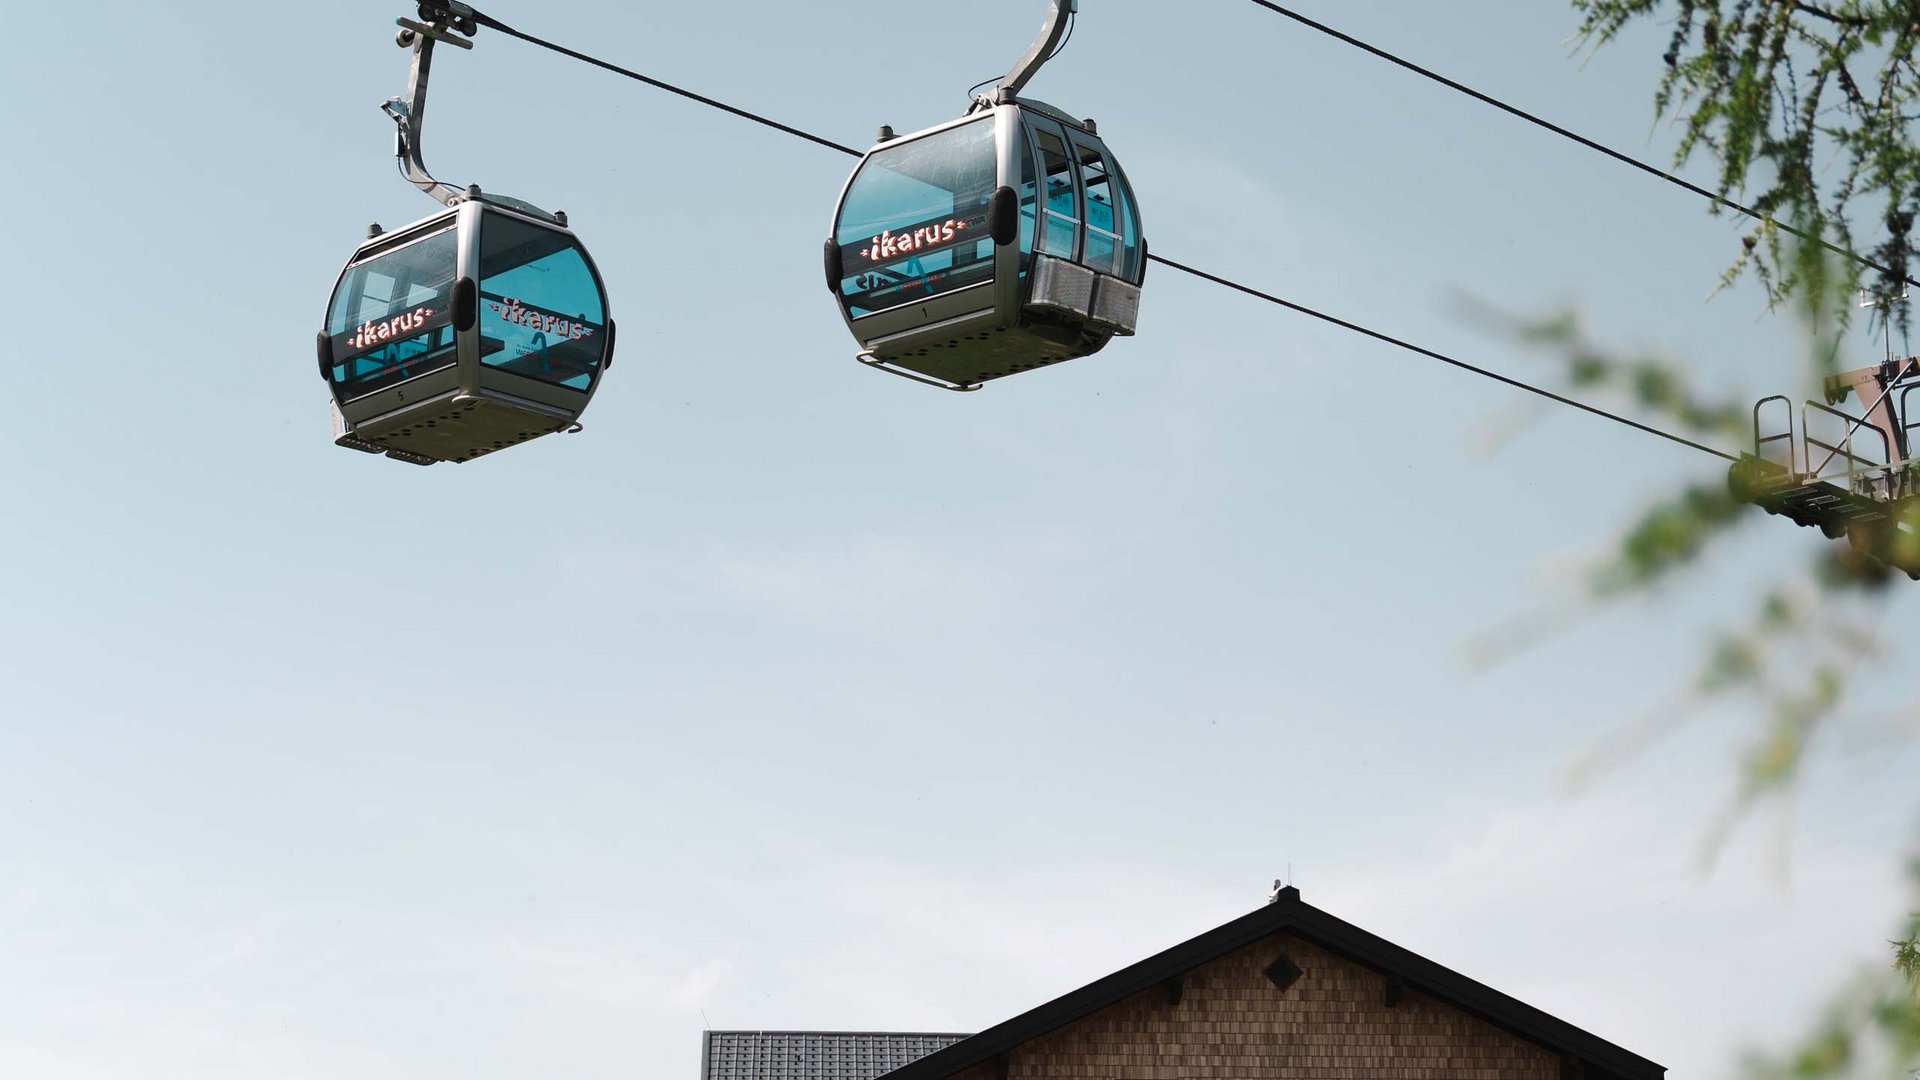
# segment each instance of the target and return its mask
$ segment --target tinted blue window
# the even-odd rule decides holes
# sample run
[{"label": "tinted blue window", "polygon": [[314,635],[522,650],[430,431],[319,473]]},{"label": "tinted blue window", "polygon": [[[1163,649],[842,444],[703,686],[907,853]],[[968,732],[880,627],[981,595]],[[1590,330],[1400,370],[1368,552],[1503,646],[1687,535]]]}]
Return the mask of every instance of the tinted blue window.
[{"label": "tinted blue window", "polygon": [[1034,130],[1040,153],[1040,182],[1044,190],[1044,225],[1038,247],[1041,252],[1070,259],[1075,256],[1079,217],[1078,200],[1075,187],[1074,164],[1059,129],[1051,123],[1036,123]]},{"label": "tinted blue window", "polygon": [[1085,203],[1086,240],[1081,261],[1090,268],[1103,273],[1115,274],[1119,272],[1121,240],[1121,215],[1117,189],[1104,156],[1098,148],[1076,138],[1074,148],[1079,164]]},{"label": "tinted blue window", "polygon": [[842,277],[839,292],[848,313],[856,317],[992,279],[995,247],[986,228],[986,209],[997,182],[994,118],[990,115],[936,134],[912,139],[871,153],[849,186],[836,229],[835,242],[841,246]]},{"label": "tinted blue window", "polygon": [[480,321],[481,363],[545,382],[580,390],[587,390],[599,371],[606,348],[606,324],[602,290],[577,241],[567,234],[501,214],[487,213],[481,227]]},{"label": "tinted blue window", "polygon": [[329,310],[327,332],[331,335],[333,364],[329,374],[337,395],[344,400],[364,395],[403,380],[454,364],[456,358],[451,324],[450,295],[457,264],[457,235],[451,224],[442,231],[377,256],[350,269],[341,279]]}]

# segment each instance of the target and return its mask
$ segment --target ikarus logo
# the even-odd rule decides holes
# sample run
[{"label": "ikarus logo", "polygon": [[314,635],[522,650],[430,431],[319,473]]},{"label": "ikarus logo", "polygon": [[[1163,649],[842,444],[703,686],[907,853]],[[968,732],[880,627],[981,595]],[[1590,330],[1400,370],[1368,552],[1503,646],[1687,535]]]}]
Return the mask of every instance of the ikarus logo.
[{"label": "ikarus logo", "polygon": [[404,337],[421,329],[434,313],[432,308],[422,307],[389,319],[370,321],[358,327],[348,343],[349,347],[356,350],[370,347]]},{"label": "ikarus logo", "polygon": [[951,217],[943,223],[915,228],[911,233],[893,234],[890,230],[872,238],[869,247],[858,252],[862,257],[878,262],[912,254],[940,244],[951,242],[968,227],[967,222]]},{"label": "ikarus logo", "polygon": [[527,308],[518,299],[506,298],[501,302],[489,302],[488,307],[506,322],[565,340],[577,340],[593,335],[594,329],[580,321],[567,319]]}]

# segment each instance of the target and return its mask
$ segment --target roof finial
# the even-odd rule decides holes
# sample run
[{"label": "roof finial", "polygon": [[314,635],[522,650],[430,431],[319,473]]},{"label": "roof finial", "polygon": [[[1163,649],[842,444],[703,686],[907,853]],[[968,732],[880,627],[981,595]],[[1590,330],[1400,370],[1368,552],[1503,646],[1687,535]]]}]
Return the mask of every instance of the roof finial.
[{"label": "roof finial", "polygon": [[1283,899],[1298,899],[1298,892],[1292,882],[1292,869],[1290,861],[1286,866],[1286,875],[1284,879],[1275,879],[1267,898],[1267,903],[1271,905]]}]

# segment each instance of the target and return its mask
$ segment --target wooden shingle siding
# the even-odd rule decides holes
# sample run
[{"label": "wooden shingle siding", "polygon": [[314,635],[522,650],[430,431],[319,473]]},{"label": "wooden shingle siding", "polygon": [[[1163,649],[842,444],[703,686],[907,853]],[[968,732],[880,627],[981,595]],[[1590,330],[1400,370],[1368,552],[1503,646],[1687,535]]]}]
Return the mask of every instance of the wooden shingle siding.
[{"label": "wooden shingle siding", "polygon": [[[1561,1056],[1410,988],[1397,991],[1397,1004],[1389,1006],[1389,978],[1284,932],[1203,964],[1186,973],[1177,994],[1165,986],[1144,990],[1066,1026],[1012,1048],[1006,1055],[1004,1080],[1511,1080],[1562,1080]],[[1279,990],[1264,972],[1283,953],[1304,973],[1285,990]],[[999,1080],[1000,1069],[990,1062],[965,1069],[948,1080]]]}]

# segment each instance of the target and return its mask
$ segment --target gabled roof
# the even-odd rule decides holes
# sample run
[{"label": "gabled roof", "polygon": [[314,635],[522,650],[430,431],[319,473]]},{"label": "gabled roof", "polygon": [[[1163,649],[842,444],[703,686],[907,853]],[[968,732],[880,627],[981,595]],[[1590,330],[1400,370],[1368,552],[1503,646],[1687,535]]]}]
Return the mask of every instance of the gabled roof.
[{"label": "gabled roof", "polygon": [[871,1080],[969,1036],[957,1033],[806,1031],[709,1031],[703,1034],[701,1080]]},{"label": "gabled roof", "polygon": [[885,1080],[943,1080],[1189,971],[1277,933],[1287,932],[1362,966],[1401,980],[1401,984],[1572,1060],[1589,1080],[1662,1080],[1664,1067],[1305,903],[1290,885],[1266,906],[886,1074]]}]

